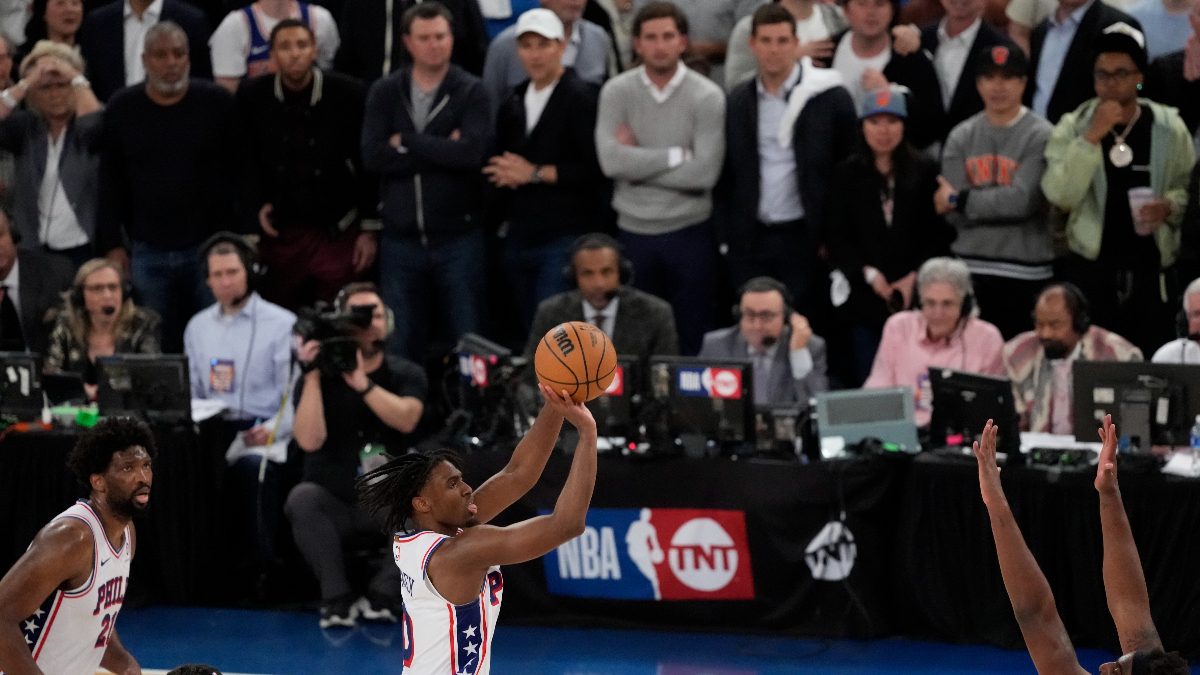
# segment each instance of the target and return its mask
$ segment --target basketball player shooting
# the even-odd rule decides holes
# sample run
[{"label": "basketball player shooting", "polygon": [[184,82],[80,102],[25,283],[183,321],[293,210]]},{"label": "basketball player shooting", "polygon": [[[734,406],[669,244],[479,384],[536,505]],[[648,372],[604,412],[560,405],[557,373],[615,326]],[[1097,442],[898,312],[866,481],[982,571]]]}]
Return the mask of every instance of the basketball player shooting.
[{"label": "basketball player shooting", "polygon": [[[1186,662],[1175,652],[1165,653],[1151,616],[1147,589],[1140,561],[1123,504],[1117,480],[1117,432],[1109,414],[1099,432],[1102,445],[1094,485],[1099,495],[1103,548],[1103,579],[1109,610],[1116,626],[1123,655],[1118,660],[1100,666],[1100,675],[1131,675],[1135,674],[1184,675],[1189,672]],[[1057,609],[1049,584],[1027,546],[1011,512],[1000,482],[1000,469],[996,463],[997,428],[990,419],[986,424],[980,441],[974,443],[981,494],[989,515],[1003,580],[1029,653],[1039,673],[1071,675],[1088,672],[1080,665]]]},{"label": "basketball player shooting", "polygon": [[[392,550],[403,579],[403,666],[405,674],[424,675],[450,673],[482,675],[490,672],[491,644],[502,599],[503,579],[499,565],[531,561],[583,533],[595,482],[597,461],[597,428],[592,415],[582,403],[574,403],[567,394],[541,385],[545,403],[531,429],[518,445],[506,466],[474,491],[463,479],[459,460],[448,450],[403,455],[358,480],[362,506],[381,516],[395,536]],[[580,434],[566,481],[552,512],[501,528],[485,524],[530,490],[540,478],[565,418]]]},{"label": "basketball player shooting", "polygon": [[29,548],[0,581],[0,672],[9,675],[77,675],[94,673],[101,666],[118,675],[140,675],[140,666],[121,643],[114,626],[123,602],[136,541],[132,517],[148,508],[153,475],[151,463],[155,445],[149,427],[129,418],[111,418],[104,420],[80,439],[67,460],[78,479],[90,487],[90,494],[50,521],[35,537]]}]

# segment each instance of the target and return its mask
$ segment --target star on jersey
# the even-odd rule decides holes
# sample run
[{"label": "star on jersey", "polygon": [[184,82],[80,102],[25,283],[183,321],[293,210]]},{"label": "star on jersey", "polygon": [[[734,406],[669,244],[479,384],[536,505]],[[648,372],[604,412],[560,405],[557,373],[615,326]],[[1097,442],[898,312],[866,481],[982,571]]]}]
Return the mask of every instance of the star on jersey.
[{"label": "star on jersey", "polygon": [[19,624],[26,643],[32,649],[34,645],[38,642],[45,626],[41,624],[41,620],[57,597],[57,593],[52,593],[39,608],[24,621],[23,624]]},{"label": "star on jersey", "polygon": [[478,645],[473,642],[468,642],[468,646],[464,649],[467,654],[476,655],[478,650],[477,649]]},{"label": "star on jersey", "polygon": [[462,631],[465,637],[470,638],[474,637],[478,626],[472,625]]}]

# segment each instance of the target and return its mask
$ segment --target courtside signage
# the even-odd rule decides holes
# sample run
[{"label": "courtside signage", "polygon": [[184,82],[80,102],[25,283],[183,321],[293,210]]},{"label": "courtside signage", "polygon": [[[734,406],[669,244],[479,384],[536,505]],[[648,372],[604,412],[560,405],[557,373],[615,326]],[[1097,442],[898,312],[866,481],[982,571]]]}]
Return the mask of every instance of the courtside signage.
[{"label": "courtside signage", "polygon": [[636,600],[754,600],[753,576],[743,511],[702,509],[592,509],[588,511],[586,531],[579,537],[565,543],[543,558],[548,589],[553,594],[566,596]]}]

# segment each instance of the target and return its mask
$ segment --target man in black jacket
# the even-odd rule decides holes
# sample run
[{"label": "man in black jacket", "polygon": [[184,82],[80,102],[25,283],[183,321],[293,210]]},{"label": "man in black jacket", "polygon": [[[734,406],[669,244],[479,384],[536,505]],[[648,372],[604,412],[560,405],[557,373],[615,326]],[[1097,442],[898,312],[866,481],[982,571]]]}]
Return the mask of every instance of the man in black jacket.
[{"label": "man in black jacket", "polygon": [[363,171],[359,144],[366,90],[357,80],[317,69],[315,37],[309,24],[290,18],[277,23],[270,36],[270,56],[277,72],[243,81],[236,98],[245,131],[249,158],[245,183],[249,216],[263,235],[259,254],[268,269],[263,297],[292,310],[319,300],[331,301],[339,289],[372,266],[377,251],[377,183]]},{"label": "man in black jacket", "polygon": [[976,85],[977,54],[983,49],[997,46],[1016,47],[1007,37],[983,19],[985,4],[983,0],[969,0],[965,2],[943,2],[948,11],[944,18],[923,28],[920,37],[921,48],[931,54],[941,89],[941,100],[945,114],[937,140],[944,142],[950,131],[961,122],[983,110],[984,106]]},{"label": "man in black jacket", "polygon": [[[211,80],[211,61],[207,42],[211,31],[204,13],[183,0],[163,0],[155,15],[152,0],[123,0],[106,4],[87,13],[79,33],[81,53],[88,67],[88,75],[94,92],[101,101],[105,101],[120,88],[142,81],[144,72],[141,66],[141,49],[134,50],[132,60],[127,56],[130,52],[124,47],[126,39],[139,39],[144,33],[144,28],[139,32],[137,27],[150,25],[161,20],[173,21],[181,27],[187,35],[192,61],[191,76]],[[130,12],[132,21],[126,18],[126,12]]]},{"label": "man in black jacket", "polygon": [[[337,24],[342,39],[335,61],[335,70],[362,80],[368,84],[399,70],[412,62],[399,37],[404,32],[402,21],[407,9],[420,4],[420,0],[346,0]],[[482,73],[487,44],[487,38],[480,9],[477,0],[437,0],[449,11],[453,44],[451,62],[476,76]]]},{"label": "man in black jacket", "polygon": [[489,104],[481,80],[449,62],[453,42],[450,14],[440,3],[420,3],[404,14],[404,42],[413,59],[412,65],[373,84],[369,92],[362,134],[362,152],[367,169],[382,176],[381,214],[385,230],[380,244],[381,292],[386,304],[395,310],[398,320],[390,347],[394,352],[417,361],[424,360],[429,310],[436,305],[454,340],[466,332],[477,332],[482,322],[484,290],[484,238],[481,223],[482,166],[490,128]]},{"label": "man in black jacket", "polygon": [[593,138],[599,90],[561,65],[565,34],[561,20],[549,9],[535,8],[522,14],[516,26],[518,56],[529,78],[502,102],[497,123],[497,153],[482,170],[499,190],[493,210],[501,221],[508,223],[504,260],[515,297],[522,331],[528,329],[538,302],[566,288],[561,270],[572,241],[582,233],[612,226],[603,221],[606,179],[600,171]]},{"label": "man in black jacket", "polygon": [[1026,89],[1025,104],[1055,125],[1064,113],[1072,111],[1095,95],[1092,73],[1094,62],[1093,44],[1106,27],[1122,21],[1140,31],[1142,26],[1136,19],[1100,0],[1059,0],[1058,7],[1052,15],[1035,27],[1031,35],[1030,72],[1034,75]]},{"label": "man in black jacket", "polygon": [[719,192],[720,222],[724,229],[721,243],[727,246],[733,281],[737,286],[756,276],[771,276],[783,281],[797,301],[796,310],[807,314],[818,299],[813,289],[818,279],[817,249],[820,243],[827,183],[837,160],[849,152],[856,132],[856,108],[837,71],[817,68],[806,58],[800,65],[793,60],[797,42],[793,15],[776,3],[760,7],[752,17],[751,47],[758,64],[757,77],[734,87],[727,100],[726,129],[727,146],[726,161]]}]

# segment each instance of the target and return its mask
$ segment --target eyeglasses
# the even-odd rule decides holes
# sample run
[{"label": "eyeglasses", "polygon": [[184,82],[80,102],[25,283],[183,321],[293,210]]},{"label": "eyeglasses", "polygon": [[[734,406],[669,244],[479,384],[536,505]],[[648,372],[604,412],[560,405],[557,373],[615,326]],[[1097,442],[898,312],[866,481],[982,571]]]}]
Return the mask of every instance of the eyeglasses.
[{"label": "eyeglasses", "polygon": [[741,313],[741,317],[746,320],[752,322],[757,321],[766,322],[770,322],[775,320],[781,316],[781,312],[771,311],[759,311],[743,310]]},{"label": "eyeglasses", "polygon": [[1107,71],[1100,69],[1096,69],[1093,73],[1094,79],[1098,82],[1110,82],[1120,80],[1124,80],[1139,73],[1138,71],[1121,68],[1114,71]]},{"label": "eyeglasses", "polygon": [[94,293],[101,293],[107,291],[107,292],[116,293],[120,291],[121,285],[117,283],[99,283],[97,284],[92,284],[84,285],[83,288],[85,292]]}]

